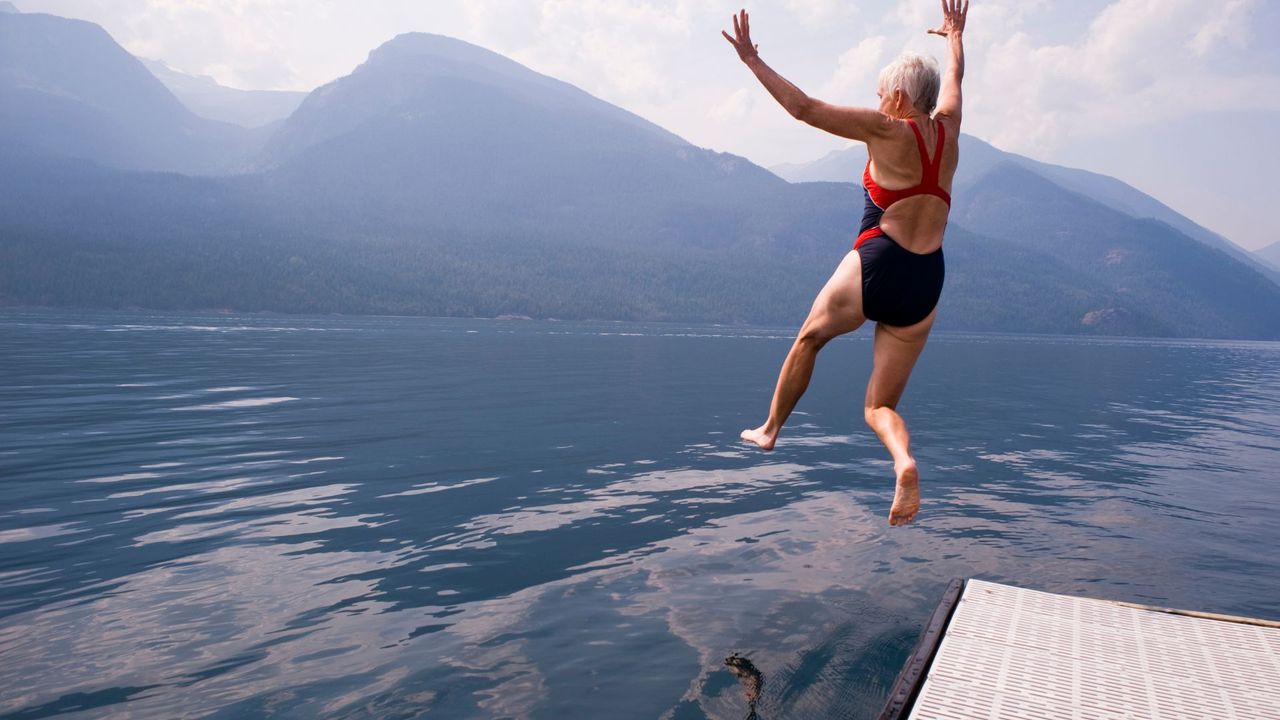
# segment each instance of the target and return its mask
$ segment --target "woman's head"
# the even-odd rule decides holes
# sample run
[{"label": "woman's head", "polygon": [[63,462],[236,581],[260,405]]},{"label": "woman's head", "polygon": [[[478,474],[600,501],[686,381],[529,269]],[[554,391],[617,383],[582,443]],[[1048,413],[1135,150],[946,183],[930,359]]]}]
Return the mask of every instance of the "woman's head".
[{"label": "woman's head", "polygon": [[[897,106],[902,112],[912,107],[927,115],[932,113],[937,103],[940,87],[940,75],[938,63],[934,58],[912,53],[905,53],[882,70],[879,76],[878,93],[881,98],[881,110],[889,114],[897,114],[890,111]],[[901,103],[895,97],[896,91],[902,91]]]}]

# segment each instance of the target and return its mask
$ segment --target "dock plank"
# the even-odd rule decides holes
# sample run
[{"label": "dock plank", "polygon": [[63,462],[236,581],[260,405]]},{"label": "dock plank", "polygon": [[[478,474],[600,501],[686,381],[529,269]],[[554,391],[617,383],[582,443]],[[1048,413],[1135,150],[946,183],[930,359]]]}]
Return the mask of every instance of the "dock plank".
[{"label": "dock plank", "polygon": [[908,716],[912,720],[1280,720],[1280,626],[1270,621],[1212,616],[1034,591],[969,579],[954,610]]}]

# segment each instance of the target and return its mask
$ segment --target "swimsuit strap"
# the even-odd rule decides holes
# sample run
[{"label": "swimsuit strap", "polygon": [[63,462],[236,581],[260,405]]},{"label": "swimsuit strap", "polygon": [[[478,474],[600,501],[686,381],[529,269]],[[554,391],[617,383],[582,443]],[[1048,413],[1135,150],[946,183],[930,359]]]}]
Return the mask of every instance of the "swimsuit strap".
[{"label": "swimsuit strap", "polygon": [[911,119],[906,120],[914,132],[921,157],[922,171],[922,181],[913,190],[913,194],[932,194],[944,200],[949,206],[951,201],[949,193],[942,189],[940,183],[940,176],[942,157],[946,134],[945,127],[941,122],[936,122],[937,138],[934,155],[931,161],[928,155],[923,135],[917,124]]},{"label": "swimsuit strap", "polygon": [[932,161],[930,159],[921,130],[913,120],[907,119],[906,121],[914,132],[921,158],[923,172],[922,181],[918,187],[938,187],[941,167],[941,156],[945,141],[945,126],[940,122],[936,123],[937,127],[937,139]]},{"label": "swimsuit strap", "polygon": [[946,135],[945,127],[941,122],[937,122],[937,139],[933,162],[932,163],[932,183],[934,187],[938,187],[939,183],[943,149]]},{"label": "swimsuit strap", "polygon": [[906,119],[915,136],[919,152],[920,152],[922,167],[927,170],[931,167],[928,154],[923,135],[920,129],[914,120]]}]

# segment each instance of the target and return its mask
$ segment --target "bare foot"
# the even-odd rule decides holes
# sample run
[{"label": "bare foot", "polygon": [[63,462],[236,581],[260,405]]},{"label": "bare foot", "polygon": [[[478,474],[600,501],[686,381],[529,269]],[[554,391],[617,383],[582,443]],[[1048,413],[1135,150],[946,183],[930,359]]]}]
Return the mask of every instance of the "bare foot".
[{"label": "bare foot", "polygon": [[766,451],[772,450],[775,444],[778,432],[776,430],[771,433],[766,431],[767,424],[755,429],[743,430],[740,434],[740,438],[745,441],[753,443]]},{"label": "bare foot", "polygon": [[900,465],[895,465],[897,480],[894,500],[890,511],[889,522],[892,526],[904,525],[913,521],[919,509],[920,500],[918,471],[914,460]]}]

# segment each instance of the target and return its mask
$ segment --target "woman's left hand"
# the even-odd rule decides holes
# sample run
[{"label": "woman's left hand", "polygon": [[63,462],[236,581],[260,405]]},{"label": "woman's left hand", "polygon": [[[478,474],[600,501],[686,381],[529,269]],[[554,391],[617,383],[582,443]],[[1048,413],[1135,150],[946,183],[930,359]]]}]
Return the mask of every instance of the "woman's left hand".
[{"label": "woman's left hand", "polygon": [[960,0],[942,0],[943,23],[938,29],[929,29],[927,33],[948,37],[954,34],[962,34],[966,23],[969,6],[969,0],[963,0],[963,7]]},{"label": "woman's left hand", "polygon": [[740,59],[744,62],[753,57],[758,56],[758,47],[751,42],[749,31],[749,17],[744,8],[739,14],[734,16],[733,23],[736,39],[723,30],[722,35],[733,45]]}]

